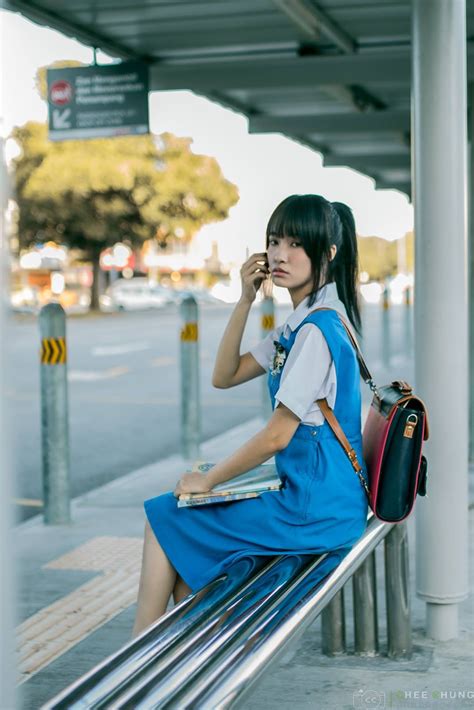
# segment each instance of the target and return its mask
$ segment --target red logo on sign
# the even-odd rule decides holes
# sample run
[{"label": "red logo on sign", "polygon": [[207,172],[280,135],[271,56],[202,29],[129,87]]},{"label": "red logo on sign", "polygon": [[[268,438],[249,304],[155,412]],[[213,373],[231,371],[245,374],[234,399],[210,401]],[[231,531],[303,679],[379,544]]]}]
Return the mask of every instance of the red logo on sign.
[{"label": "red logo on sign", "polygon": [[60,80],[55,82],[51,85],[50,92],[50,98],[52,103],[56,105],[62,106],[69,103],[72,100],[73,92],[71,84],[68,81]]}]

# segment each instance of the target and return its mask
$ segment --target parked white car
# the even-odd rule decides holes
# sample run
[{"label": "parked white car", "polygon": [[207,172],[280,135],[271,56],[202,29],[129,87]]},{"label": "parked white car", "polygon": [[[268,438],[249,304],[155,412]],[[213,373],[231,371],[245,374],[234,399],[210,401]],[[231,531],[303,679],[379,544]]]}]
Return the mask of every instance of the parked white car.
[{"label": "parked white car", "polygon": [[137,277],[129,280],[122,279],[112,284],[101,298],[101,304],[105,309],[132,310],[138,310],[155,308],[159,308],[174,302],[174,297],[172,291],[154,283],[143,277]]}]

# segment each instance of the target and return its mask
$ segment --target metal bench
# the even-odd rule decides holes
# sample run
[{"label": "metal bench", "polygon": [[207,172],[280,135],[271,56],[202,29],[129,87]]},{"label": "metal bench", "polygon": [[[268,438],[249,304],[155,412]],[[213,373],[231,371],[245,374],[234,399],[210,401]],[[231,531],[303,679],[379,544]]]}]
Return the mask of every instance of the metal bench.
[{"label": "metal bench", "polygon": [[408,563],[405,525],[385,524],[370,516],[365,534],[344,557],[337,551],[317,556],[290,554],[267,558],[249,556],[236,561],[225,573],[197,592],[188,596],[141,634],[79,679],[43,706],[43,710],[117,708],[194,708],[227,708],[237,705],[249,692],[254,682],[322,612],[323,626],[323,649],[327,654],[344,650],[342,587],[353,576],[356,648],[363,653],[375,653],[377,648],[376,605],[373,556],[376,546],[385,538],[388,654],[393,657],[408,657],[411,653],[411,638],[408,591]]}]

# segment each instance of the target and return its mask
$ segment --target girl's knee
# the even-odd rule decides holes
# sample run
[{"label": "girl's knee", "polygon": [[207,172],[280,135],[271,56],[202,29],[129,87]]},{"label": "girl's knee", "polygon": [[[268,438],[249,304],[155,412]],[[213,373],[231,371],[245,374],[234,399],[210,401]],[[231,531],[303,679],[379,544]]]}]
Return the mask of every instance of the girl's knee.
[{"label": "girl's knee", "polygon": [[144,531],[146,536],[148,536],[151,534],[153,534],[153,530],[152,529],[149,521],[146,517]]},{"label": "girl's knee", "polygon": [[145,523],[144,532],[144,540],[148,545],[154,541],[154,542],[158,542],[157,538],[151,526],[149,520],[148,522],[148,518]]}]

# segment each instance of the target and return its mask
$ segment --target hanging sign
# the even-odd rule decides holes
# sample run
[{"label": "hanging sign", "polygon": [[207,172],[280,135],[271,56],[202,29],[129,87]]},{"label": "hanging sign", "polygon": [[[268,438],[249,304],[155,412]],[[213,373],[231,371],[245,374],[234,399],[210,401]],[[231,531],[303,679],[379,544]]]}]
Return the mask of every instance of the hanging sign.
[{"label": "hanging sign", "polygon": [[54,141],[146,134],[149,130],[148,93],[148,65],[141,62],[125,62],[108,65],[47,69],[49,134],[49,138]]}]

